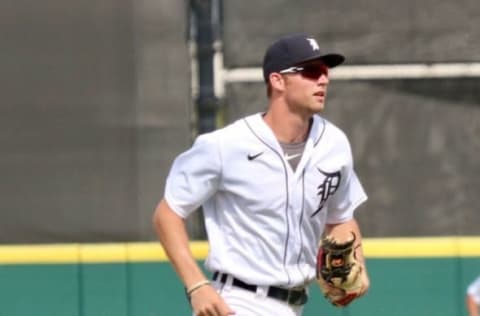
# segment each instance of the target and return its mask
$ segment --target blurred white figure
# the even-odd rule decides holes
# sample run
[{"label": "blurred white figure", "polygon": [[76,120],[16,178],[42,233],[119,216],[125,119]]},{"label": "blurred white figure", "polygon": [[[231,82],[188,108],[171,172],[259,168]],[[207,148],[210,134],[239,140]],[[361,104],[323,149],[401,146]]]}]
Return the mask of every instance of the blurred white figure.
[{"label": "blurred white figure", "polygon": [[480,298],[480,276],[470,284],[467,289],[466,302],[468,313],[469,316],[479,316]]}]

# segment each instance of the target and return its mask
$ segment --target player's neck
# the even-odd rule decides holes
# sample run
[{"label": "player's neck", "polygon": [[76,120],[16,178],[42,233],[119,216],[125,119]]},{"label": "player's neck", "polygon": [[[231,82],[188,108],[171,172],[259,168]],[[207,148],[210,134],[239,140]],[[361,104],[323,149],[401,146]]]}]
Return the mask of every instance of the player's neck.
[{"label": "player's neck", "polygon": [[263,116],[266,123],[272,130],[278,140],[283,143],[298,143],[306,140],[310,129],[311,120],[311,116],[305,117],[300,115],[270,107],[266,114]]}]

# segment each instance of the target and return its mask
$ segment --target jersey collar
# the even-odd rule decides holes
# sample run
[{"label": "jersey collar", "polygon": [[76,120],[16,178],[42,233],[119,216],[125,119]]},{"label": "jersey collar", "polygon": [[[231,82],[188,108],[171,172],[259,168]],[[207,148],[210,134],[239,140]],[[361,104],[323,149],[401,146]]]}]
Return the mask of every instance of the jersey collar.
[{"label": "jersey collar", "polygon": [[[263,117],[264,113],[256,113],[245,118],[246,123],[252,130],[252,132],[264,142],[276,148],[281,148],[273,132],[269,126],[264,122]],[[325,120],[321,116],[317,115],[312,115],[313,122],[308,135],[306,143],[312,142],[313,146],[317,145],[321,138],[322,138],[325,127]]]}]

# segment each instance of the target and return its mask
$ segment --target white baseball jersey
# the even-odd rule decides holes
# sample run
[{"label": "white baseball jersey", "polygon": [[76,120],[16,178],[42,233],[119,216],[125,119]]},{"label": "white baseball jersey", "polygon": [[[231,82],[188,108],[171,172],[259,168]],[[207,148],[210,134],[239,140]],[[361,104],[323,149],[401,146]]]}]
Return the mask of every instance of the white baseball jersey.
[{"label": "white baseball jersey", "polygon": [[467,289],[467,294],[469,294],[477,304],[480,304],[480,277],[479,277],[469,285]]},{"label": "white baseball jersey", "polygon": [[239,120],[221,129],[199,136],[189,150],[179,155],[174,162],[166,182],[165,198],[171,208],[180,216],[185,218],[202,204],[210,248],[206,263],[208,270],[228,273],[247,283],[268,286],[275,285],[289,288],[302,285],[314,279],[318,244],[326,223],[342,223],[352,218],[354,209],[367,198],[365,193],[354,171],[351,151],[348,139],[342,131],[320,116],[315,115],[301,160],[294,171],[284,156],[280,145],[272,131],[262,118],[262,114],[258,113]]}]

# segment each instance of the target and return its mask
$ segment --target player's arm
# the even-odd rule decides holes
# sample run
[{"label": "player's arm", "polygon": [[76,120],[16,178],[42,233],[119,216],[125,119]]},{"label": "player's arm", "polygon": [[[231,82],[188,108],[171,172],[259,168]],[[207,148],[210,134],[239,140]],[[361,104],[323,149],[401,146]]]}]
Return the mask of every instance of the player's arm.
[{"label": "player's arm", "polygon": [[206,279],[205,275],[202,272],[194,259],[189,247],[189,239],[186,230],[184,219],[173,212],[165,200],[162,200],[157,207],[154,214],[154,225],[158,236],[161,243],[177,273],[187,288],[192,285]]},{"label": "player's arm", "polygon": [[364,286],[360,295],[364,294],[368,291],[370,284],[366,268],[364,254],[363,255],[362,238],[360,228],[356,220],[353,218],[345,222],[334,224],[327,224],[325,230],[325,235],[333,236],[338,240],[348,240],[352,238],[352,231],[355,235],[355,241],[354,245],[355,255],[356,259],[363,265],[363,271],[362,276],[363,280],[362,282]]},{"label": "player's arm", "polygon": [[467,294],[466,299],[466,303],[468,314],[470,316],[479,316],[478,311],[479,306],[477,304],[474,299],[471,295]]},{"label": "player's arm", "polygon": [[185,286],[186,289],[191,291],[190,296],[192,308],[196,315],[216,315],[221,316],[234,314],[228,307],[217,293],[215,289],[206,282],[208,280],[196,262],[190,250],[188,235],[184,219],[175,213],[164,199],[158,204],[153,217],[153,223],[159,239],[172,265]]}]

